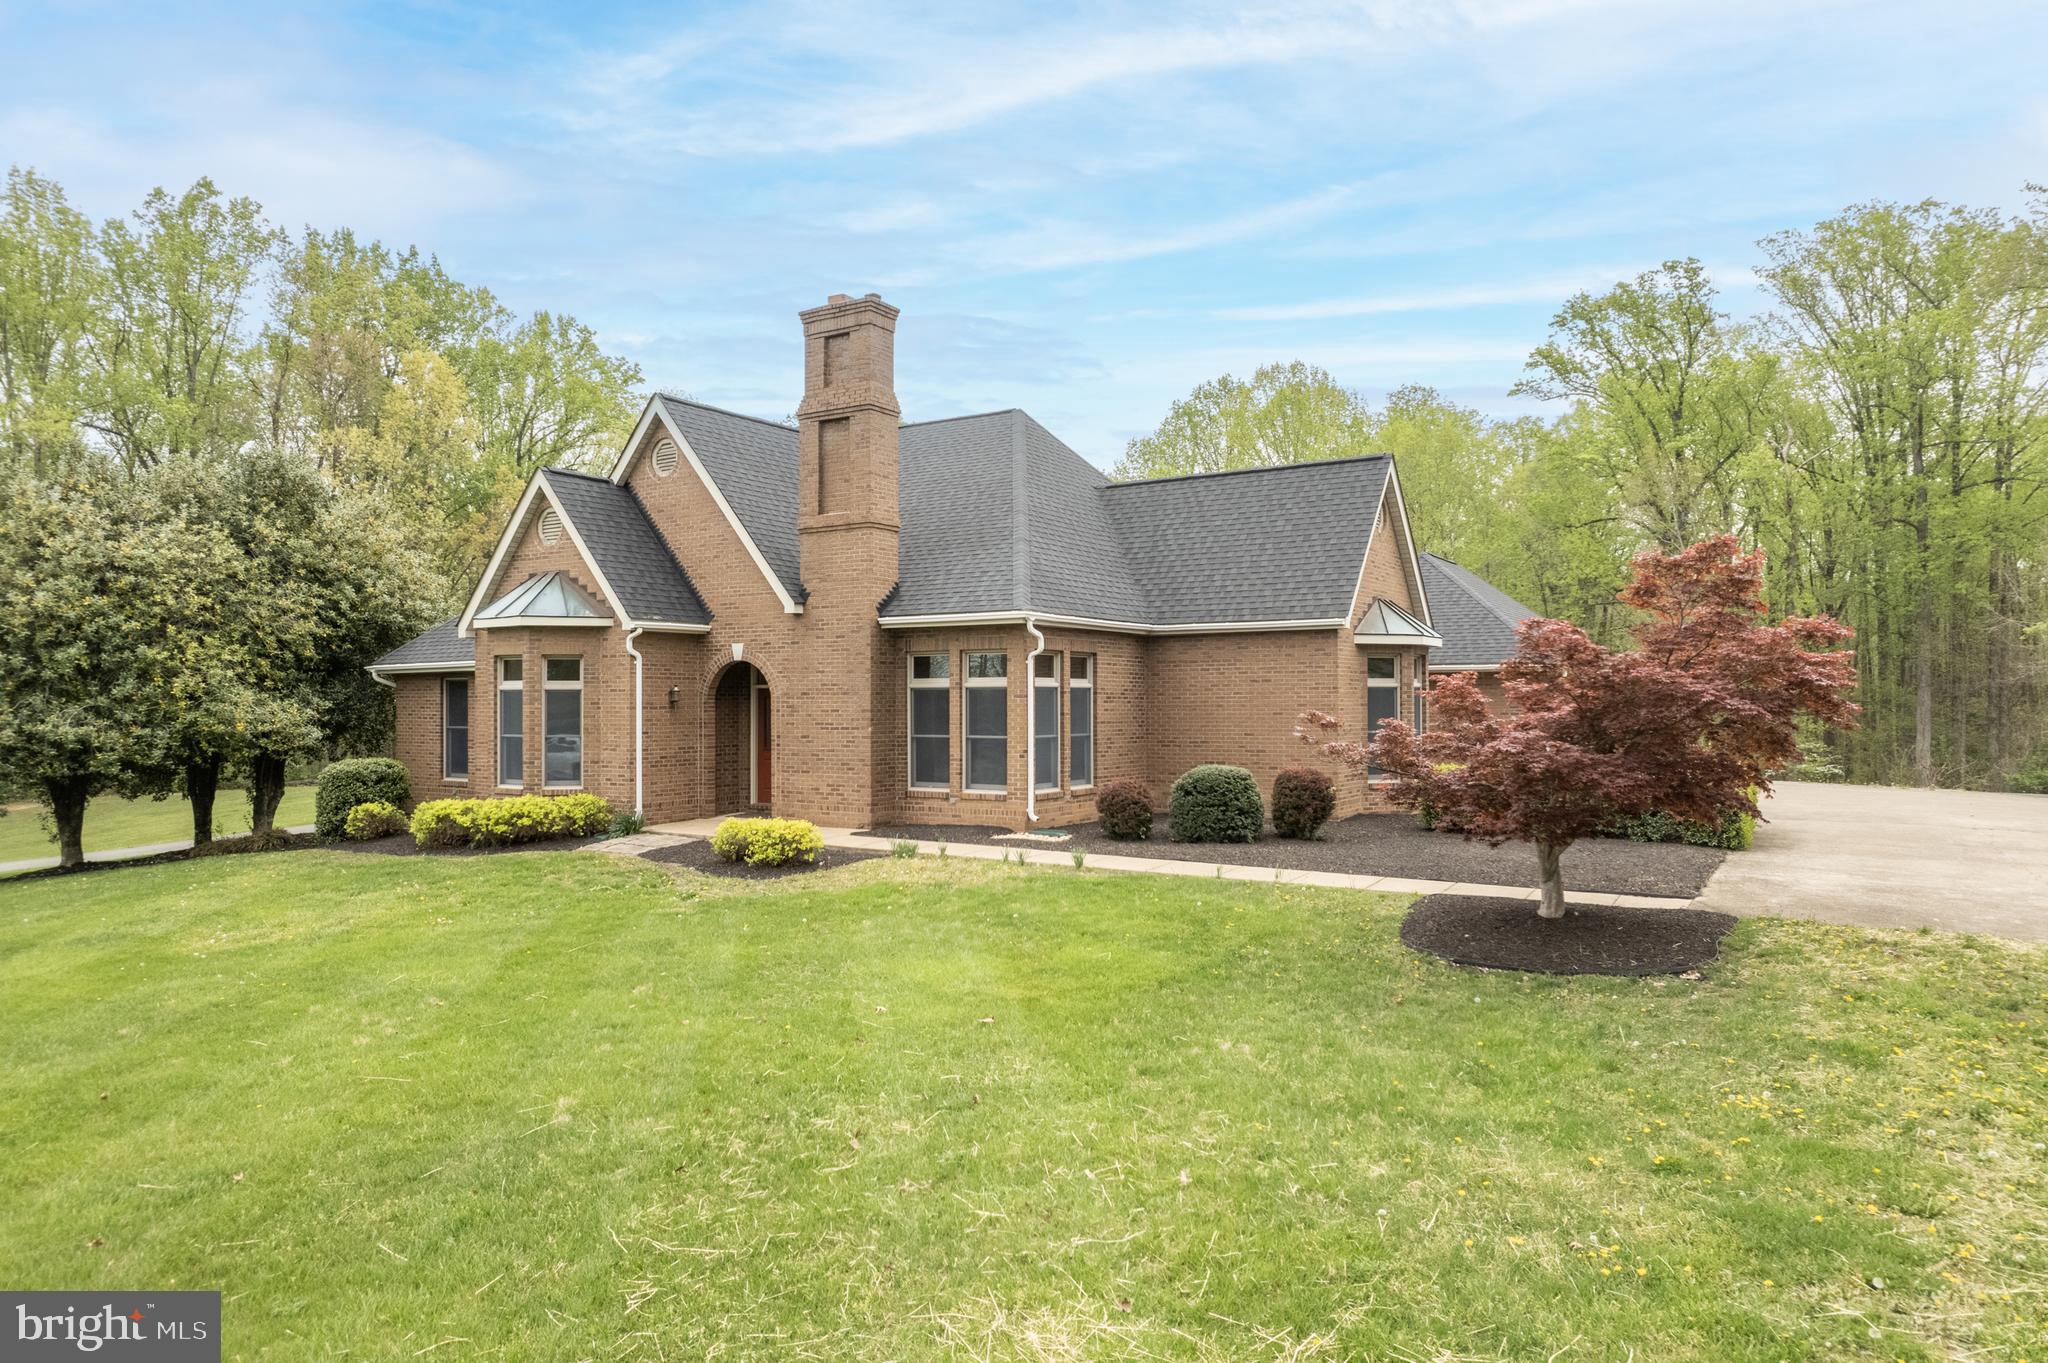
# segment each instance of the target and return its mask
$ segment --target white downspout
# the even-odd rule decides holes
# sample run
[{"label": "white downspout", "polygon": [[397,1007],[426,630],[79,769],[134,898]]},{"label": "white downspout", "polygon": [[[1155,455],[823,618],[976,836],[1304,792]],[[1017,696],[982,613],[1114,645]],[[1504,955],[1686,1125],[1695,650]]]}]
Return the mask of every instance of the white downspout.
[{"label": "white downspout", "polygon": [[1035,703],[1036,689],[1035,660],[1045,649],[1045,639],[1035,623],[1035,616],[1027,614],[1024,621],[1025,629],[1036,639],[1036,645],[1027,657],[1025,676],[1027,691],[1027,816],[1032,823],[1038,820],[1036,808],[1035,752]]},{"label": "white downspout", "polygon": [[643,700],[643,657],[634,646],[634,642],[642,632],[642,627],[635,626],[629,629],[624,639],[625,647],[634,664],[635,762],[634,766],[635,786],[634,814],[644,819],[643,770],[644,707]]}]

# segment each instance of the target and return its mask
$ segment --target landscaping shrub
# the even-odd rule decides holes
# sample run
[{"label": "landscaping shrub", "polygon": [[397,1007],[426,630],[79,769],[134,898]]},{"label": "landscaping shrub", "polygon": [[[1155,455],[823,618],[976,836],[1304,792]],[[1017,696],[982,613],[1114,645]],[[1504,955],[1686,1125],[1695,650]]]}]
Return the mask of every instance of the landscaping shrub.
[{"label": "landscaping shrub", "polygon": [[593,794],[554,796],[527,795],[482,799],[448,799],[424,802],[415,809],[410,826],[419,847],[498,846],[559,838],[593,836],[606,832],[614,817],[610,803]]},{"label": "landscaping shrub", "polygon": [[637,835],[645,830],[645,820],[642,814],[632,811],[624,811],[614,817],[607,831],[607,838],[619,838]]},{"label": "landscaping shrub", "polygon": [[331,764],[319,775],[315,809],[315,830],[321,836],[330,838],[344,836],[347,816],[356,806],[367,803],[382,803],[403,807],[410,802],[409,776],[403,764],[391,758],[367,757],[348,759]]},{"label": "landscaping shrub", "polygon": [[1203,764],[1190,769],[1177,779],[1170,792],[1169,821],[1172,839],[1182,842],[1255,842],[1264,824],[1264,804],[1258,787],[1248,769],[1224,764]]},{"label": "landscaping shrub", "polygon": [[344,821],[344,836],[351,841],[368,841],[409,831],[409,821],[403,810],[396,805],[385,801],[369,801],[357,805],[349,811]]},{"label": "landscaping shrub", "polygon": [[1121,840],[1137,840],[1148,839],[1152,830],[1155,811],[1145,787],[1136,780],[1125,778],[1107,782],[1097,794],[1096,803],[1101,826],[1106,836]]},{"label": "landscaping shrub", "polygon": [[1601,828],[1601,835],[1648,843],[1679,843],[1732,850],[1747,850],[1752,844],[1755,818],[1745,813],[1731,812],[1715,824],[1681,819],[1659,812],[1628,818],[1612,820]]},{"label": "landscaping shrub", "polygon": [[1333,814],[1335,806],[1334,783],[1327,773],[1312,768],[1289,768],[1278,773],[1273,789],[1271,814],[1276,834],[1286,838],[1313,839]]},{"label": "landscaping shrub", "polygon": [[738,818],[727,820],[716,829],[711,840],[713,849],[724,861],[759,866],[779,866],[799,862],[815,862],[823,846],[822,835],[813,823],[803,820],[768,818]]}]

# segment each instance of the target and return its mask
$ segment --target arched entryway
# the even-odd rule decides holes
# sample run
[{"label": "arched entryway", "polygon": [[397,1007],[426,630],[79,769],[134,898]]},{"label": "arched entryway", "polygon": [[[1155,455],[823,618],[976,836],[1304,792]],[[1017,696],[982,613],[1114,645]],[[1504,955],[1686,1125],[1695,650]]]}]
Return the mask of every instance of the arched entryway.
[{"label": "arched entryway", "polygon": [[728,813],[754,808],[772,808],[774,798],[774,754],[775,738],[771,694],[765,676],[751,663],[735,662],[721,672],[713,692],[714,795],[717,812]]}]

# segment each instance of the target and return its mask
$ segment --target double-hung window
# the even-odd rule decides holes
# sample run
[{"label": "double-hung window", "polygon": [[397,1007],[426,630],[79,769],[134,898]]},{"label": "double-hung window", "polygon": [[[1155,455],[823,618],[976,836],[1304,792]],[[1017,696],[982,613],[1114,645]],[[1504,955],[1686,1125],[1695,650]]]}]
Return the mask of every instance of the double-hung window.
[{"label": "double-hung window", "polygon": [[910,660],[909,694],[910,782],[912,788],[944,790],[948,788],[950,761],[950,655],[941,653],[914,655]]},{"label": "double-hung window", "polygon": [[[1367,707],[1367,724],[1366,740],[1369,745],[1383,721],[1399,718],[1401,704],[1398,659],[1390,655],[1368,655],[1366,659]],[[1368,765],[1368,776],[1375,776],[1383,774],[1376,765]]]},{"label": "double-hung window", "polygon": [[1000,792],[1007,788],[1007,753],[1008,697],[1007,655],[999,652],[970,652],[965,655],[966,671],[963,683],[964,733],[964,786],[969,791]]},{"label": "double-hung window", "polygon": [[1085,788],[1093,785],[1094,755],[1093,655],[1077,654],[1069,658],[1069,783],[1072,788]]},{"label": "double-hung window", "polygon": [[497,660],[497,725],[498,741],[497,784],[506,787],[519,787],[523,781],[523,660],[517,657],[502,657]]},{"label": "double-hung window", "polygon": [[465,779],[468,774],[469,678],[444,678],[442,685],[444,756],[443,768],[444,778],[450,780]]},{"label": "double-hung window", "polygon": [[544,750],[544,785],[560,787],[576,787],[582,783],[582,671],[580,658],[550,658],[545,661],[543,688]]},{"label": "double-hung window", "polygon": [[1059,654],[1042,652],[1034,661],[1032,682],[1034,783],[1037,790],[1046,791],[1059,789],[1060,713]]}]

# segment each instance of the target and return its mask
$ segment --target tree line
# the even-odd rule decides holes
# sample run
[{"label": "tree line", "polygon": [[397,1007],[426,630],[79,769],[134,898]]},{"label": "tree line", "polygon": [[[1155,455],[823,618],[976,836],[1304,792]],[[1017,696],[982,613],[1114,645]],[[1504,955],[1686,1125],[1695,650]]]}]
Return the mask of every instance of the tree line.
[{"label": "tree line", "polygon": [[1859,781],[2048,789],[2048,195],[2036,187],[2031,212],[2017,216],[1932,203],[1859,205],[1811,228],[1766,237],[1758,277],[1770,306],[1756,319],[1732,320],[1698,260],[1679,260],[1564,303],[1512,392],[1562,404],[1558,416],[1492,420],[1425,387],[1396,388],[1378,409],[1310,363],[1280,364],[1203,384],[1125,452],[1119,475],[1146,476],[1388,451],[1396,455],[1420,546],[1465,564],[1542,614],[1573,621],[1602,643],[1619,643],[1636,622],[1617,597],[1638,551],[1672,552],[1727,532],[1767,556],[1767,597],[1778,616],[1831,615],[1855,629],[1861,729],[1815,736],[1818,759]]},{"label": "tree line", "polygon": [[130,217],[94,225],[51,180],[15,167],[0,203],[0,789],[35,792],[53,815],[65,864],[81,861],[84,806],[98,792],[189,795],[197,842],[211,841],[214,794],[225,777],[247,782],[256,834],[269,835],[290,762],[382,747],[391,732],[390,696],[362,668],[457,606],[531,471],[608,459],[638,413],[641,373],[572,317],[542,312],[520,319],[487,291],[453,279],[435,258],[333,230],[286,234],[249,198],[226,198],[206,179],[180,194],[154,190]]}]

